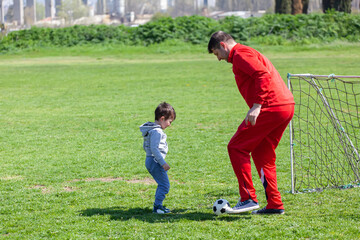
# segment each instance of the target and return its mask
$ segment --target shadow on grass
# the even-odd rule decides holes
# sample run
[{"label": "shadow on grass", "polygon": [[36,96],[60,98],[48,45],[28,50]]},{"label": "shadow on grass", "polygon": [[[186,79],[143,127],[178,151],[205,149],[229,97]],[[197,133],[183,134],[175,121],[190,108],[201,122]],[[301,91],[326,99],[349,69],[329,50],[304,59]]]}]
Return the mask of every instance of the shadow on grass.
[{"label": "shadow on grass", "polygon": [[109,215],[111,220],[126,221],[133,219],[141,220],[142,221],[151,223],[166,222],[175,222],[180,220],[185,219],[193,221],[213,221],[211,220],[220,221],[237,221],[241,219],[245,220],[250,218],[249,214],[229,215],[224,215],[218,217],[211,213],[194,212],[192,209],[178,209],[172,210],[172,213],[168,214],[156,214],[152,213],[152,209],[146,208],[134,208],[128,209],[121,207],[113,207],[109,208],[93,208],[84,210],[80,212],[81,216],[89,217],[97,215]]}]

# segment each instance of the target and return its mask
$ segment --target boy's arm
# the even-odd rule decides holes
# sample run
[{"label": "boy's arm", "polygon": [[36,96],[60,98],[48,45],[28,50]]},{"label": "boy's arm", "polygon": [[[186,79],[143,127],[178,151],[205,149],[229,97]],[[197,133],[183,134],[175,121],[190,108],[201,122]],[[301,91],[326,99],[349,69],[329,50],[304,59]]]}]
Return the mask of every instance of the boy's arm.
[{"label": "boy's arm", "polygon": [[150,147],[151,151],[154,156],[156,161],[162,166],[166,163],[160,151],[159,150],[159,146],[161,138],[161,134],[156,131],[151,131],[150,140]]}]

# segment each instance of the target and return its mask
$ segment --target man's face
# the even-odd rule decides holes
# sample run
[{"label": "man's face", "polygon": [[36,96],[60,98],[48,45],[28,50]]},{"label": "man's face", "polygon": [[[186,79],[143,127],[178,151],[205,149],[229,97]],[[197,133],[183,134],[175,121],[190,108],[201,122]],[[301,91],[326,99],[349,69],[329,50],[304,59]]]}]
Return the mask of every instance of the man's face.
[{"label": "man's face", "polygon": [[223,60],[228,61],[229,54],[230,52],[227,48],[227,47],[226,43],[221,42],[220,44],[220,48],[214,49],[212,49],[214,55],[217,57],[219,61]]}]

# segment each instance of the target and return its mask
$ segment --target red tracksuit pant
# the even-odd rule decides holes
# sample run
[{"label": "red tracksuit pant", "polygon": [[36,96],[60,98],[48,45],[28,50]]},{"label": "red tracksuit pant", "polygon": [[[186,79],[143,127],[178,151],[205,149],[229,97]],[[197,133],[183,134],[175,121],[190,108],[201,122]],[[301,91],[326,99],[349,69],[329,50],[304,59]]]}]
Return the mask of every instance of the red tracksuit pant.
[{"label": "red tracksuit pant", "polygon": [[251,199],[258,202],[254,187],[253,186],[251,170],[250,152],[260,178],[264,187],[267,201],[267,209],[284,209],[280,193],[277,188],[276,165],[275,166],[276,157],[275,150],[278,145],[285,130],[293,116],[294,112],[294,105],[285,105],[272,107],[262,109],[253,127],[250,123],[247,126],[243,120],[237,131],[228,144],[228,151],[231,162],[239,184],[239,190],[241,201]]}]

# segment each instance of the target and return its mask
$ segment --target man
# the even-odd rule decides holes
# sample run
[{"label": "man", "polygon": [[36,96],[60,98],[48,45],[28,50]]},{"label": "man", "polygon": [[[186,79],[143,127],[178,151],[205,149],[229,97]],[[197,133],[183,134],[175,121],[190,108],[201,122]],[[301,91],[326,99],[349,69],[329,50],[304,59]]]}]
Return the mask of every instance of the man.
[{"label": "man", "polygon": [[[277,186],[276,167],[275,163],[276,157],[275,150],[282,136],[294,113],[294,103],[293,95],[287,87],[272,63],[263,55],[250,47],[239,44],[227,33],[220,31],[213,34],[210,39],[208,46],[209,53],[213,53],[217,57],[219,61],[224,60],[233,64],[233,71],[238,88],[250,109],[237,131],[228,144],[228,151],[232,166],[238,180],[240,197],[239,201],[230,213],[239,213],[254,210],[252,214],[281,214],[285,213],[279,190]],[[267,201],[267,206],[260,210],[256,210],[259,206],[252,180],[251,171],[250,153],[253,160],[264,187]]]}]

